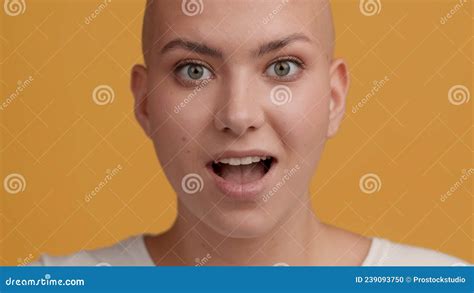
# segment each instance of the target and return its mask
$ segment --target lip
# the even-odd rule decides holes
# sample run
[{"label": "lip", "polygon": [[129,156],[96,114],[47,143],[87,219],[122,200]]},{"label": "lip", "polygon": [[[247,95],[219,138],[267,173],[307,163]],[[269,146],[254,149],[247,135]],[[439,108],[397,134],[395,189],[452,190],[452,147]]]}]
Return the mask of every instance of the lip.
[{"label": "lip", "polygon": [[[206,164],[206,168],[218,189],[228,198],[238,201],[257,201],[265,190],[274,174],[278,161],[277,157],[273,154],[269,152],[261,150],[250,150],[248,151],[227,151],[213,156],[213,160]],[[263,177],[258,180],[249,183],[241,184],[230,182],[219,176],[212,170],[212,162],[225,158],[237,157],[238,158],[248,156],[271,156],[273,160],[271,168],[265,173]]]}]

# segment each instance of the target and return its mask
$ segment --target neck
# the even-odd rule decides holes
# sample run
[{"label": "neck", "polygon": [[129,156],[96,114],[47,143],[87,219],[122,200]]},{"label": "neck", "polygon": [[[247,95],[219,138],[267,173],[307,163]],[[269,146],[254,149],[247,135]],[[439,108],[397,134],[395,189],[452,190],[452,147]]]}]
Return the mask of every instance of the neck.
[{"label": "neck", "polygon": [[250,238],[241,238],[227,237],[219,233],[191,214],[189,210],[181,204],[178,204],[178,216],[174,226],[165,234],[168,241],[164,246],[169,248],[157,260],[158,264],[187,265],[244,265],[248,266],[261,265],[266,266],[281,263],[292,265],[306,265],[317,261],[317,257],[312,254],[317,243],[313,243],[315,236],[325,231],[325,225],[319,221],[312,210],[310,199],[307,195],[308,200],[296,206],[294,211],[289,211],[287,218],[276,224],[274,228],[262,236]]}]

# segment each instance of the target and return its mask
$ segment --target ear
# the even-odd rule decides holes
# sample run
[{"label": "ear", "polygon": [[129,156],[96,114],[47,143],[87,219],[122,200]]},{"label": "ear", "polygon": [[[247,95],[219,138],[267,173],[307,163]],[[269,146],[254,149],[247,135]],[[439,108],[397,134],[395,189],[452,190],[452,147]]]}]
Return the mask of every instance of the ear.
[{"label": "ear", "polygon": [[137,120],[146,134],[146,135],[150,137],[150,118],[148,114],[147,107],[147,69],[142,65],[136,65],[132,68],[131,77],[131,89],[133,93],[135,99],[134,106],[134,112]]},{"label": "ear", "polygon": [[329,123],[327,133],[327,138],[331,138],[337,133],[345,112],[346,98],[350,83],[348,69],[346,63],[341,59],[337,59],[332,61],[330,68],[330,86],[331,90],[329,110]]}]

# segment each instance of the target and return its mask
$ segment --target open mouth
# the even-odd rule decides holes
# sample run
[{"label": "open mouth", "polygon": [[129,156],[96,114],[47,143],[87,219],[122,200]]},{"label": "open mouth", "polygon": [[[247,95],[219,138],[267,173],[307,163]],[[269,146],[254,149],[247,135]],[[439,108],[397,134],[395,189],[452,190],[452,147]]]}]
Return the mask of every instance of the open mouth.
[{"label": "open mouth", "polygon": [[277,160],[271,156],[248,156],[246,157],[235,157],[219,159],[211,162],[212,171],[218,176],[229,182],[242,185],[262,179],[275,164]]}]

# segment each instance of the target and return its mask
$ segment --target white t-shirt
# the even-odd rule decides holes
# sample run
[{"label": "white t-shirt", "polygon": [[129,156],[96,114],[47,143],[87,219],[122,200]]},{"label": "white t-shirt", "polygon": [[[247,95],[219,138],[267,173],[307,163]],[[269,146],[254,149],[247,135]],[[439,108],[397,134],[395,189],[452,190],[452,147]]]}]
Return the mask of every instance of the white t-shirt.
[{"label": "white t-shirt", "polygon": [[[128,238],[108,247],[94,250],[83,250],[71,255],[65,256],[51,256],[44,253],[38,261],[28,264],[31,266],[155,266],[151,258],[145,245],[144,239],[144,235],[136,235]],[[462,260],[433,250],[395,243],[383,238],[372,238],[372,243],[367,256],[361,266],[459,266],[470,265]]]}]

